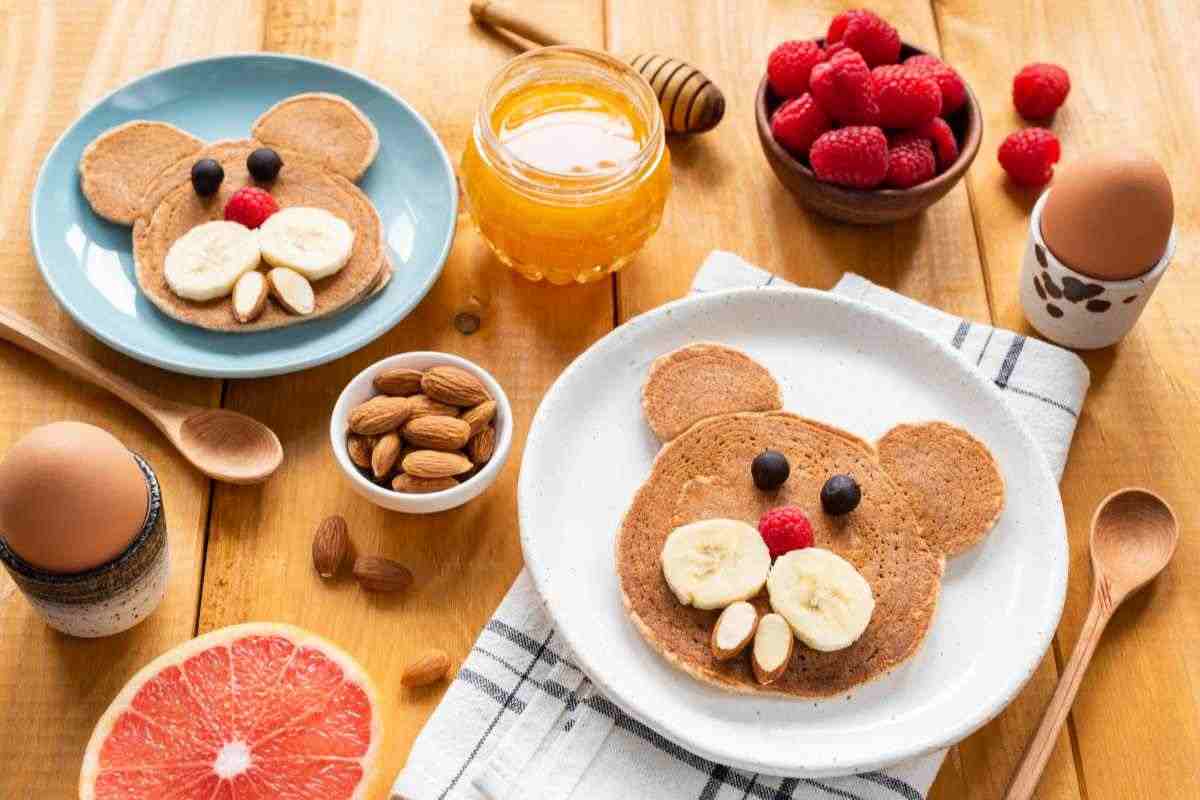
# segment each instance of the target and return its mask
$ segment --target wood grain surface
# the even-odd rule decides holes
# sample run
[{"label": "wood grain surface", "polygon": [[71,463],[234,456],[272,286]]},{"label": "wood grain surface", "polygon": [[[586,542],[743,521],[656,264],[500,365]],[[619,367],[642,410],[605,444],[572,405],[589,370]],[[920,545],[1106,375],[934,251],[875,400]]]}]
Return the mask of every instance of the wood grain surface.
[{"label": "wood grain surface", "polygon": [[[149,620],[124,635],[101,641],[74,640],[49,631],[0,572],[0,798],[72,797],[84,746],[93,724],[121,685],[151,657],[201,631],[254,619],[295,623],[329,636],[358,657],[380,685],[387,735],[370,797],[381,800],[443,688],[403,689],[402,667],[427,647],[442,647],[458,664],[520,567],[514,490],[524,435],[540,397],[565,365],[615,324],[684,294],[699,261],[713,248],[730,249],[798,283],[827,289],[847,269],[968,319],[1026,330],[1015,292],[1032,194],[1011,189],[994,159],[1000,139],[1022,124],[1010,106],[1010,77],[1029,60],[1053,60],[1068,67],[1075,87],[1053,124],[1068,160],[1094,147],[1139,145],[1160,157],[1173,177],[1181,238],[1174,264],[1132,335],[1114,348],[1085,356],[1094,380],[1062,487],[1071,537],[1072,569],[1066,609],[1055,645],[1025,690],[1003,714],[951,752],[930,795],[937,800],[1000,798],[1084,621],[1088,597],[1087,524],[1098,500],[1123,484],[1152,486],[1174,505],[1184,531],[1175,562],[1161,579],[1118,611],[1100,647],[1036,796],[1058,800],[1200,797],[1200,548],[1188,529],[1200,516],[1194,480],[1200,473],[1200,278],[1193,266],[1200,254],[1200,161],[1192,142],[1200,124],[1196,6],[1184,0],[873,1],[911,43],[944,55],[969,80],[985,111],[985,142],[965,181],[922,217],[890,227],[864,229],[822,221],[800,207],[767,169],[754,130],[752,97],[770,49],[782,39],[821,35],[833,13],[855,3],[712,0],[508,0],[573,42],[626,53],[650,50],[684,58],[708,74],[727,94],[726,119],[711,134],[671,143],[676,186],[661,230],[634,264],[612,282],[571,289],[532,287],[496,265],[464,216],[442,279],[413,315],[375,344],[331,364],[294,376],[225,383],[174,376],[133,362],[94,342],[53,302],[36,269],[28,238],[28,205],[38,166],[55,139],[91,101],[150,69],[203,55],[265,49],[323,58],[363,72],[405,97],[433,126],[457,161],[485,84],[514,49],[469,24],[466,0],[425,1],[399,13],[389,0],[87,0],[11,0],[0,5],[0,275],[0,302],[138,382],[171,398],[248,412],[275,428],[287,452],[281,472],[263,487],[212,486],[187,466],[138,414],[8,345],[0,345],[0,453],[30,427],[60,418],[103,425],[153,463],[163,484],[172,552],[172,582],[167,600]],[[465,508],[426,519],[385,513],[357,498],[342,481],[327,447],[327,415],[346,380],[380,357],[412,348],[455,351],[493,371],[513,400],[518,436],[512,459],[494,489]],[[415,587],[401,598],[368,598],[350,582],[323,584],[310,567],[310,538],[321,518],[336,512],[346,517],[357,551],[394,557],[414,571]],[[451,322],[464,309],[482,318],[478,333],[461,335]]]}]

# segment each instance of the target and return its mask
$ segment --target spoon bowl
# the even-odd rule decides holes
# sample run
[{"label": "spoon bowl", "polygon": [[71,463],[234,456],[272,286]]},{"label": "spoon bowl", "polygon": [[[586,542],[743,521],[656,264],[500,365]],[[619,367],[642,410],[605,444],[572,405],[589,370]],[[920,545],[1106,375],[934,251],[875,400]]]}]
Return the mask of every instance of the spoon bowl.
[{"label": "spoon bowl", "polygon": [[1096,579],[1106,578],[1115,600],[1141,588],[1164,569],[1175,551],[1178,540],[1178,525],[1170,506],[1155,494],[1145,489],[1127,488],[1113,493],[1103,501],[1093,517],[1091,536],[1091,556]]},{"label": "spoon bowl", "polygon": [[240,413],[224,409],[199,409],[184,418],[172,438],[178,437],[177,446],[187,459],[203,473],[220,481],[236,484],[251,484],[263,481],[280,466],[283,456],[283,449],[275,433],[260,422]]}]

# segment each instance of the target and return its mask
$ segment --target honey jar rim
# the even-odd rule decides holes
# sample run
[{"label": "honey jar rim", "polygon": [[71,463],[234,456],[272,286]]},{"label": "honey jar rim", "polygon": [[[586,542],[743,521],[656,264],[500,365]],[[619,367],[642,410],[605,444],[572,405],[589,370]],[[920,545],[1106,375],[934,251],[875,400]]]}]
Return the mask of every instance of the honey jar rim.
[{"label": "honey jar rim", "polygon": [[[500,177],[515,188],[527,194],[555,199],[586,202],[599,196],[606,196],[638,180],[642,175],[651,173],[665,150],[665,124],[656,94],[646,79],[630,65],[605,52],[571,45],[556,45],[534,49],[510,59],[492,79],[486,88],[474,121],[472,134],[480,157],[493,166]],[[528,85],[528,81],[509,86],[514,72],[538,60],[564,56],[579,59],[579,63],[597,65],[620,76],[625,82],[611,81],[612,86],[618,90],[633,89],[636,94],[626,91],[648,124],[646,140],[636,154],[625,159],[614,170],[598,174],[578,175],[544,170],[520,158],[501,142],[492,127],[491,114],[500,101],[511,93]]]}]

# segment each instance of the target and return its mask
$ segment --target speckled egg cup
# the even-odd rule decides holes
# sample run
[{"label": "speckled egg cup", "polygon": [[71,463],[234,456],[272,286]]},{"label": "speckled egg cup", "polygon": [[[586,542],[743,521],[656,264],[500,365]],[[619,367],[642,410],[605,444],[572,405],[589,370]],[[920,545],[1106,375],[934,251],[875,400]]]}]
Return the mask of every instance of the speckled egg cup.
[{"label": "speckled egg cup", "polygon": [[19,556],[0,537],[0,559],[17,585],[49,626],[70,635],[89,638],[113,635],[133,627],[151,614],[158,606],[165,594],[169,570],[168,541],[160,487],[155,473],[140,455],[133,455],[147,482],[149,493],[148,511],[143,527],[126,549],[111,561],[83,572],[62,574],[48,572],[31,565]]},{"label": "speckled egg cup", "polygon": [[1164,254],[1153,268],[1141,275],[1126,280],[1108,281],[1077,272],[1058,260],[1046,245],[1041,232],[1042,212],[1051,189],[1041,195],[1031,214],[1029,235],[1024,255],[1019,294],[1026,318],[1047,339],[1074,349],[1097,349],[1112,345],[1125,336],[1133,327],[1174,255],[1177,241],[1177,229],[1173,229]]}]

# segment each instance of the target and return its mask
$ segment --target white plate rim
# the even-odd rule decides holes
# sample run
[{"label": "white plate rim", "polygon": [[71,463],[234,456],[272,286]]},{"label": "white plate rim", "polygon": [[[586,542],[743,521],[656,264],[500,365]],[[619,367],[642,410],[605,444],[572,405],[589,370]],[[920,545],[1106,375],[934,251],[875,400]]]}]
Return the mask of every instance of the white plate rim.
[{"label": "white plate rim", "polygon": [[[1038,668],[1055,635],[1066,599],[1069,553],[1066,523],[1059,490],[1046,455],[992,381],[965,363],[952,347],[899,317],[862,301],[808,288],[750,287],[705,292],[673,301],[634,317],[595,342],[568,365],[545,393],[532,420],[524,446],[517,490],[518,518],[524,564],[557,632],[570,650],[580,668],[605,697],[619,707],[622,712],[697,755],[725,765],[759,773],[786,777],[815,778],[849,775],[878,770],[952,746],[994,719],[1019,693]],[[713,749],[694,735],[633,706],[615,692],[577,647],[569,625],[564,625],[556,612],[548,574],[535,557],[530,508],[536,467],[530,463],[540,448],[546,421],[556,410],[556,390],[604,349],[651,326],[683,305],[715,304],[737,295],[781,296],[800,295],[814,301],[830,303],[850,313],[861,314],[917,340],[998,400],[996,404],[1040,467],[1040,478],[1053,487],[1055,519],[1048,521],[1057,550],[1052,561],[1055,566],[1053,616],[1027,645],[1019,668],[989,703],[979,706],[974,713],[945,730],[915,734],[908,744],[885,757],[870,759],[839,758],[805,765],[778,763],[731,750]]]}]

